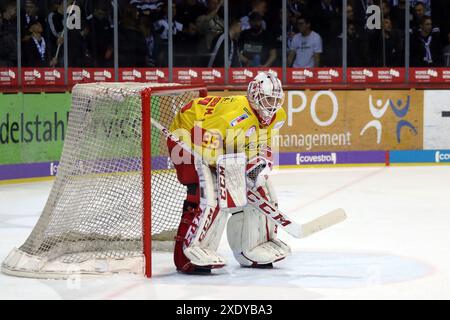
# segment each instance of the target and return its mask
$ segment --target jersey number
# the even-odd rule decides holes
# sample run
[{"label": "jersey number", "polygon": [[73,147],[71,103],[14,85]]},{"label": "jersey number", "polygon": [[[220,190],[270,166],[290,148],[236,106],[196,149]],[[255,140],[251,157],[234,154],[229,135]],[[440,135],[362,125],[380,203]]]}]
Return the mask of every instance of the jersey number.
[{"label": "jersey number", "polygon": [[192,130],[192,139],[195,145],[201,146],[204,148],[215,149],[219,149],[221,146],[222,141],[222,137],[220,133],[218,132],[208,131],[202,128],[196,126]]},{"label": "jersey number", "polygon": [[202,142],[203,147],[213,149],[218,149],[220,146],[221,138],[220,134],[216,133],[213,133],[209,131],[205,131],[203,135],[203,144]]}]

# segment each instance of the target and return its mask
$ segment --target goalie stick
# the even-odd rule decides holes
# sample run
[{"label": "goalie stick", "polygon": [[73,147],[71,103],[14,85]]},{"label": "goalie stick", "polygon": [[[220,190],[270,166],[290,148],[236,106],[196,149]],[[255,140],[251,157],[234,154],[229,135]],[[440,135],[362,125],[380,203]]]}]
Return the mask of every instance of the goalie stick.
[{"label": "goalie stick", "polygon": [[[249,204],[257,208],[259,212],[273,221],[293,237],[298,238],[304,238],[322,230],[345,220],[347,216],[343,209],[336,209],[309,222],[302,224],[298,224],[283,213],[275,206],[270,203],[257,193],[257,190],[248,190],[247,193]],[[151,117],[151,124],[159,130],[169,139],[191,154],[196,159],[204,162],[201,156],[194,151],[191,147],[187,145],[156,120]]]}]

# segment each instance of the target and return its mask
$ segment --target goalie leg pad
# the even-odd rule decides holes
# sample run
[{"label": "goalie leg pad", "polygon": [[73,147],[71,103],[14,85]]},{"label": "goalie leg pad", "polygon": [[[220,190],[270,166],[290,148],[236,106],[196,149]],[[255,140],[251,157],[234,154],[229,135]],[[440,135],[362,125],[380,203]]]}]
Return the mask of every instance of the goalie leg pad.
[{"label": "goalie leg pad", "polygon": [[243,211],[235,214],[229,219],[227,229],[228,242],[236,259],[242,266],[249,267],[257,267],[270,264],[282,260],[291,253],[290,247],[277,238],[276,225],[259,212],[254,208],[250,206],[246,206]]},{"label": "goalie leg pad", "polygon": [[191,273],[198,267],[205,268],[219,268],[225,266],[225,259],[216,253],[219,243],[225,227],[227,217],[225,212],[221,212],[217,206],[214,178],[208,167],[204,166],[198,170],[199,184],[189,185],[187,199],[184,204],[182,219],[178,229],[174,254],[174,261],[176,266],[179,271]]}]

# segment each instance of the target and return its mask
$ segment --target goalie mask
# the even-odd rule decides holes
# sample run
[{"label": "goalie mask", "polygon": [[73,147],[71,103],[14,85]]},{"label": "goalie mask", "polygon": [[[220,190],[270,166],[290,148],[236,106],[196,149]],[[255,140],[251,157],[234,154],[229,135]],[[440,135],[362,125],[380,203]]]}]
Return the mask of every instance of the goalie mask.
[{"label": "goalie mask", "polygon": [[273,72],[260,72],[249,84],[247,92],[247,97],[250,103],[257,115],[261,123],[266,126],[270,124],[275,114],[282,106],[284,99],[284,94],[281,82]]}]

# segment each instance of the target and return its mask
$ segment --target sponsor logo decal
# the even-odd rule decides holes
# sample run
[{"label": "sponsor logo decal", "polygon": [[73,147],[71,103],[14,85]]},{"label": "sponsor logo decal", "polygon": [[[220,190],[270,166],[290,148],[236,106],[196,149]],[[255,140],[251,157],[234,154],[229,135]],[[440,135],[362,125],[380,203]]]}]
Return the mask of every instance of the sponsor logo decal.
[{"label": "sponsor logo decal", "polygon": [[440,151],[436,151],[435,156],[435,161],[436,163],[445,162],[450,162],[450,153],[445,153]]},{"label": "sponsor logo decal", "polygon": [[236,118],[230,123],[232,127],[236,126],[237,125],[243,121],[249,118],[249,115],[245,113],[246,114],[243,114]]},{"label": "sponsor logo decal", "polygon": [[336,164],[337,162],[337,154],[335,153],[323,154],[306,154],[298,153],[296,156],[296,163],[297,165],[318,164]]}]

